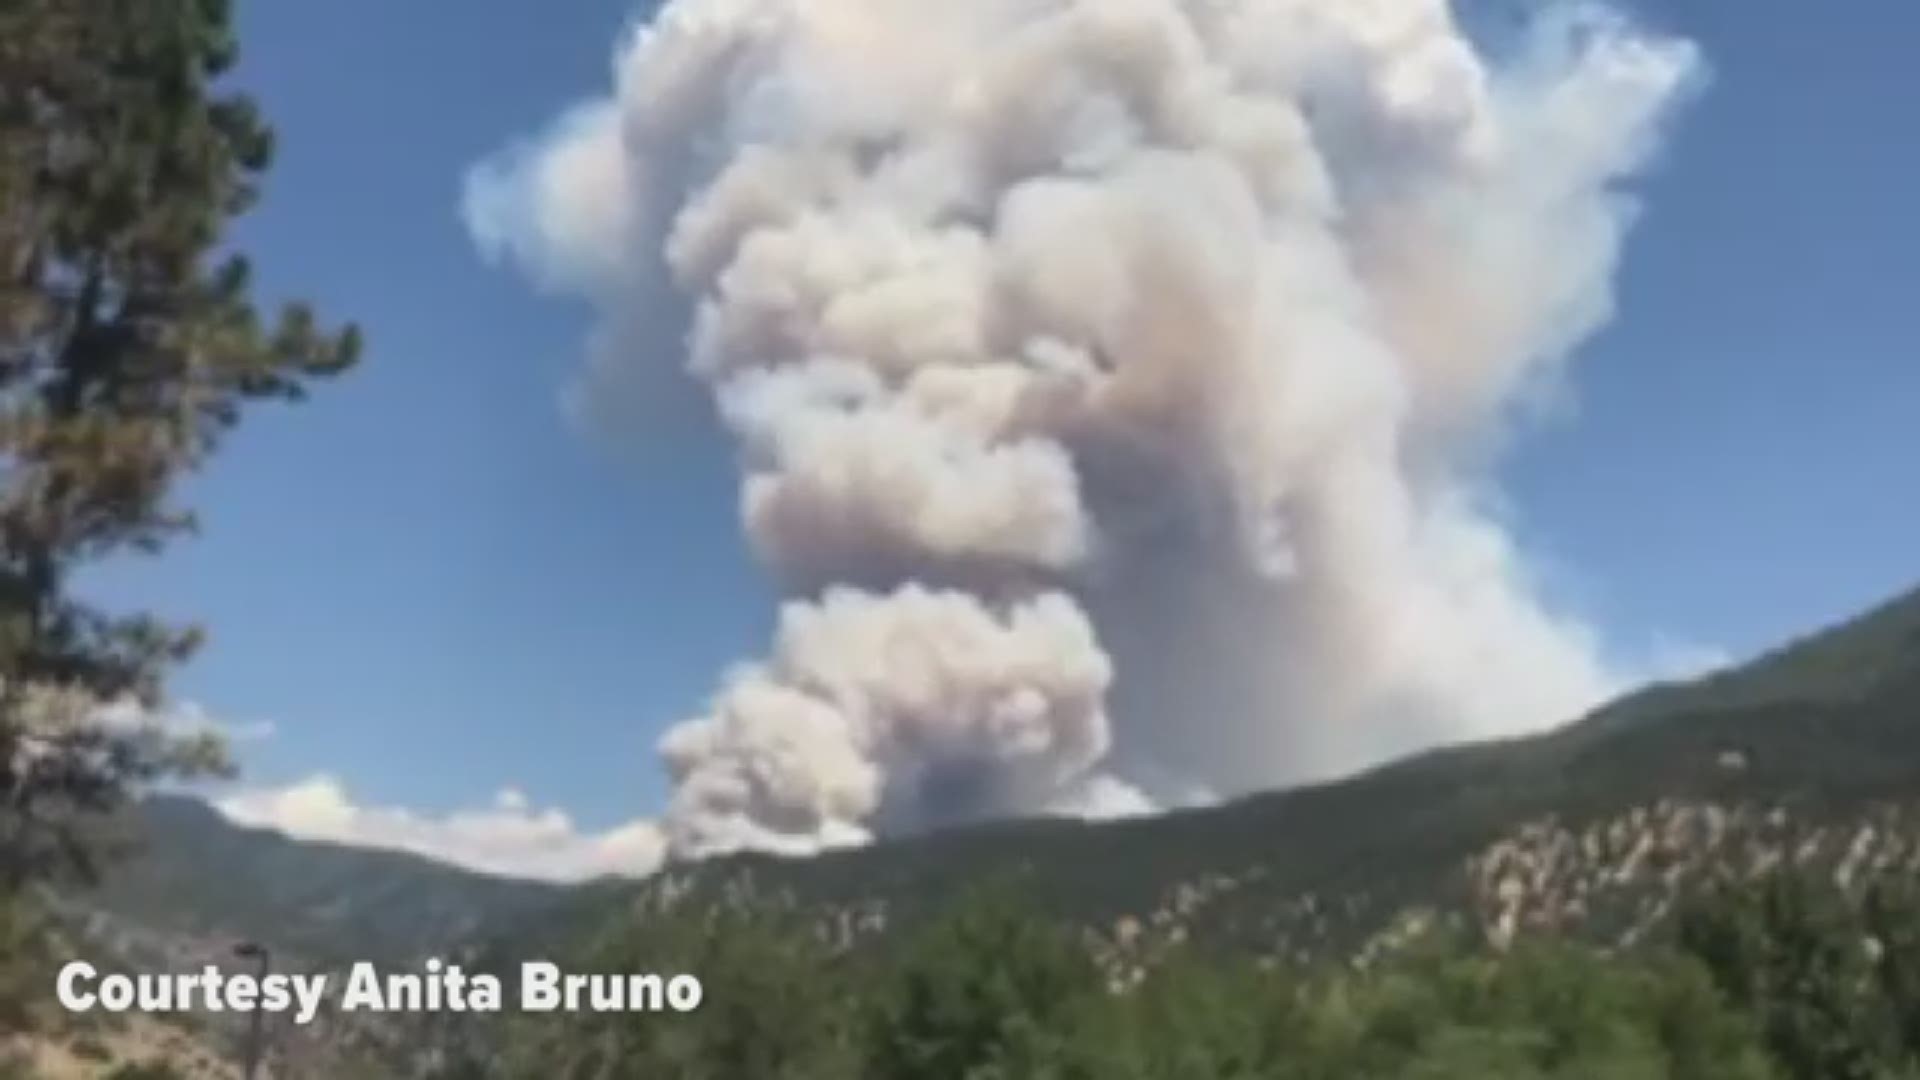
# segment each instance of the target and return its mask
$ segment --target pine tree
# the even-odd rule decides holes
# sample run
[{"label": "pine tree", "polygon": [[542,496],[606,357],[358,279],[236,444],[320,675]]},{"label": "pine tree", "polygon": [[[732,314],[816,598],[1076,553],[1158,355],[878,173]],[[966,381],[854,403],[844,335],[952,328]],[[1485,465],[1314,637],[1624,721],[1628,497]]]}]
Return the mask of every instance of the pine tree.
[{"label": "pine tree", "polygon": [[351,367],[361,345],[356,329],[328,330],[300,303],[263,318],[252,297],[248,261],[221,246],[227,224],[251,207],[272,154],[273,136],[251,100],[220,86],[237,55],[229,0],[0,0],[0,890],[62,867],[88,867],[84,824],[116,806],[139,783],[170,772],[219,764],[206,744],[182,745],[151,725],[111,720],[160,705],[166,672],[194,650],[200,634],[147,614],[104,612],[74,593],[76,568],[114,554],[155,551],[195,525],[173,496],[178,479],[207,460],[249,400],[299,398],[313,380]]}]

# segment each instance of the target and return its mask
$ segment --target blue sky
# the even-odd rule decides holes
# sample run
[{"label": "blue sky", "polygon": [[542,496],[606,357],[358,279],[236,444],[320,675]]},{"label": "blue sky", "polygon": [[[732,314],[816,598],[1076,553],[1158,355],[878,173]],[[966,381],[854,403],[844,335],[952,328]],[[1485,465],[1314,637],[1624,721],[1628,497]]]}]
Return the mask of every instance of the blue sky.
[{"label": "blue sky", "polygon": [[[665,792],[650,749],[660,727],[697,709],[723,666],[760,647],[774,612],[735,528],[733,474],[722,442],[690,423],[636,457],[590,441],[558,405],[590,319],[582,305],[536,292],[477,257],[457,215],[461,176],[472,163],[604,86],[613,44],[631,9],[618,0],[480,0],[444,5],[335,1],[242,4],[243,83],[260,98],[282,137],[265,204],[237,232],[267,287],[361,322],[372,344],[362,369],[300,407],[257,412],[187,496],[202,511],[204,534],[161,557],[103,568],[93,586],[110,599],[204,620],[212,643],[176,683],[177,694],[235,722],[272,721],[274,737],[242,746],[250,784],[276,784],[327,771],[365,801],[435,812],[482,803],[508,785],[595,828],[653,810]],[[1887,0],[1839,0],[1823,5],[1657,0],[1647,15],[1701,44],[1714,79],[1683,117],[1647,195],[1620,283],[1620,316],[1576,361],[1574,409],[1523,435],[1503,468],[1518,534],[1549,568],[1552,594],[1587,614],[1625,649],[1665,637],[1745,653],[1873,602],[1920,580],[1920,213],[1920,142],[1901,132],[1920,85],[1911,63],[1920,6]]]}]

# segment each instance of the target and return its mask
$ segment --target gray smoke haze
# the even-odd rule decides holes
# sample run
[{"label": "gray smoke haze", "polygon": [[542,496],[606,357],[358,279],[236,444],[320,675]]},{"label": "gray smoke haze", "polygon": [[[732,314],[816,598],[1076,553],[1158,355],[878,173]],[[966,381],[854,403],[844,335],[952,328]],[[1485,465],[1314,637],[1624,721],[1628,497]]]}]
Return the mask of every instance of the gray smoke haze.
[{"label": "gray smoke haze", "polygon": [[[467,186],[467,220],[483,249],[512,256],[544,284],[585,293],[603,311],[579,394],[600,402],[661,385],[647,370],[670,362],[705,387],[739,451],[741,521],[758,555],[789,597],[768,654],[725,675],[704,713],[669,730],[660,748],[676,788],[662,825],[682,857],[753,847],[799,853],[979,814],[1132,812],[1337,773],[1439,741],[1524,730],[1568,719],[1631,676],[1608,668],[1583,623],[1545,607],[1498,515],[1486,468],[1518,414],[1556,389],[1565,357],[1611,315],[1610,281],[1634,205],[1620,187],[1654,152],[1665,117],[1698,73],[1695,51],[1586,4],[1547,4],[1497,56],[1477,47],[1442,0],[670,0],[618,49],[612,93],[476,169]],[[685,328],[683,348],[663,348],[662,327]]]}]

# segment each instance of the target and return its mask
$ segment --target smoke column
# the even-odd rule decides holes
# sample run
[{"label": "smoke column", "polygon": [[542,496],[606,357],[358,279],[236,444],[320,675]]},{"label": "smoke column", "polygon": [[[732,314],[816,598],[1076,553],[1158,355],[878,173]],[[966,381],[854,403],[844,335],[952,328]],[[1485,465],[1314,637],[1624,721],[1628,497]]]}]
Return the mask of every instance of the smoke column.
[{"label": "smoke column", "polygon": [[725,675],[704,713],[668,731],[660,750],[676,787],[663,825],[680,856],[753,848],[801,852],[982,814],[1129,812],[1338,773],[1420,746],[1565,721],[1617,685],[1584,625],[1545,608],[1497,515],[1486,469],[1517,414],[1557,389],[1564,358],[1610,316],[1610,281],[1634,205],[1620,184],[1644,164],[1697,67],[1694,51],[1591,6],[1564,3],[1469,38],[1445,0],[670,0],[618,50],[613,93],[473,172],[465,210],[480,245],[515,257],[545,283],[585,292],[605,314],[584,380],[588,399],[629,392],[662,357],[662,326],[687,328],[673,362],[706,387],[739,452],[741,518],[756,552],[788,596],[769,652]]}]

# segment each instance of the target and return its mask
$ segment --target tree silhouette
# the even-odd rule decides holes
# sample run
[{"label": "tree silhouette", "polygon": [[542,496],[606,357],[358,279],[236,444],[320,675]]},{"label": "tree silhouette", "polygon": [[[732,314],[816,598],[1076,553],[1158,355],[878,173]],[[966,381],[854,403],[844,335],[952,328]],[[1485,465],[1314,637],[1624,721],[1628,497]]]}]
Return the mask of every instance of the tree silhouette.
[{"label": "tree silhouette", "polygon": [[219,87],[237,55],[228,0],[10,0],[0,8],[0,889],[64,867],[88,866],[87,820],[121,801],[131,786],[167,773],[221,766],[216,747],[204,740],[181,741],[139,716],[161,702],[166,671],[196,648],[200,634],[144,613],[103,612],[72,589],[75,568],[111,554],[154,551],[193,526],[194,517],[172,499],[178,479],[205,461],[251,399],[298,399],[313,380],[349,368],[360,350],[357,330],[329,331],[300,303],[263,319],[253,299],[249,262],[221,247],[227,225],[252,205],[271,158],[273,136],[250,99]]}]

